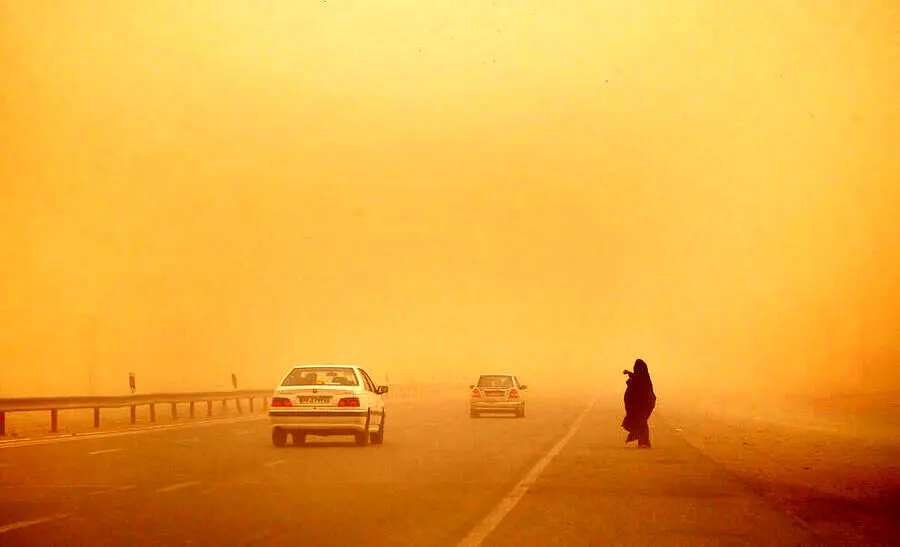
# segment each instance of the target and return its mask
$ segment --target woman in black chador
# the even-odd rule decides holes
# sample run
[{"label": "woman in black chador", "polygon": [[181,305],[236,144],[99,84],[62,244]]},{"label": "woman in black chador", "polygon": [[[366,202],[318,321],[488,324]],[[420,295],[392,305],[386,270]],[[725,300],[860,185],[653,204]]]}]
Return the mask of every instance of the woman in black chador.
[{"label": "woman in black chador", "polygon": [[628,376],[624,400],[626,411],[626,415],[622,423],[622,427],[629,432],[626,444],[637,439],[639,448],[650,448],[648,419],[655,407],[656,399],[646,363],[641,359],[636,359],[633,372],[626,370],[622,372]]}]

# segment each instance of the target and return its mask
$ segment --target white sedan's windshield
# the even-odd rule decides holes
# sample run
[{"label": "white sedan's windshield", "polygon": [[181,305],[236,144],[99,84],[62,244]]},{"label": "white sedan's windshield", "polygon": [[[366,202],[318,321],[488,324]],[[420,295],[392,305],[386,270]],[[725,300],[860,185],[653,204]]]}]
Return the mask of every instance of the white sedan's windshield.
[{"label": "white sedan's windshield", "polygon": [[357,386],[359,382],[353,369],[348,367],[300,367],[292,370],[282,383],[282,386],[329,385],[334,385]]}]

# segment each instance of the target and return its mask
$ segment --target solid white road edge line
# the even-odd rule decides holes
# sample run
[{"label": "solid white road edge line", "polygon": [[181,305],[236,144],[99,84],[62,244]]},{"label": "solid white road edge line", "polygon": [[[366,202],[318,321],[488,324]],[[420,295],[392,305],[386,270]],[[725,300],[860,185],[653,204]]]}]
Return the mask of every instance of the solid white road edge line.
[{"label": "solid white road edge line", "polygon": [[10,531],[27,527],[34,525],[61,519],[68,517],[71,514],[59,513],[45,517],[27,521],[22,521],[2,526],[0,526],[0,534],[2,534]]},{"label": "solid white road edge line", "polygon": [[521,481],[508,492],[488,515],[477,525],[471,531],[457,546],[461,547],[478,547],[517,504],[536,481],[555,456],[559,454],[576,432],[597,400],[593,400],[572,424],[567,432],[531,469]]}]

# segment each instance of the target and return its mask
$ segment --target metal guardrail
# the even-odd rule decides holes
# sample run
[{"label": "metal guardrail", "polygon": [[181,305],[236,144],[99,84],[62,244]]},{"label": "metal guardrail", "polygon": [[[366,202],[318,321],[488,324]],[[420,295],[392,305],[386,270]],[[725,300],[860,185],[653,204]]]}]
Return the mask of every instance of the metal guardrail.
[{"label": "metal guardrail", "polygon": [[156,404],[171,404],[171,418],[178,419],[177,405],[181,403],[189,404],[189,417],[194,418],[196,402],[206,403],[206,416],[212,417],[212,401],[222,401],[223,407],[230,401],[234,401],[238,413],[242,413],[241,400],[248,400],[249,411],[254,412],[254,399],[262,399],[262,409],[267,408],[272,390],[239,390],[226,392],[163,393],[119,396],[83,396],[61,397],[0,398],[0,437],[6,436],[6,413],[19,412],[50,411],[51,432],[58,433],[58,416],[60,410],[94,409],[94,428],[100,428],[100,409],[130,407],[131,411],[131,425],[136,423],[138,406],[149,405],[150,422],[156,422]]},{"label": "metal guardrail", "polygon": [[[50,433],[58,433],[59,410],[73,410],[94,409],[93,424],[94,428],[100,428],[100,409],[130,407],[130,424],[137,423],[137,406],[149,405],[149,416],[151,424],[156,421],[156,405],[165,404],[171,405],[171,419],[178,419],[178,404],[187,404],[190,419],[195,417],[195,407],[197,403],[206,403],[206,417],[212,417],[213,402],[222,401],[223,409],[229,401],[234,401],[236,409],[239,414],[243,413],[242,401],[247,400],[250,413],[254,412],[254,400],[262,399],[262,411],[268,407],[273,390],[237,390],[224,392],[157,393],[119,396],[79,396],[55,397],[0,398],[0,437],[6,437],[6,414],[13,412],[29,412],[50,411]],[[416,397],[420,391],[418,385],[401,385],[392,387],[392,392],[385,397],[402,398]]]}]

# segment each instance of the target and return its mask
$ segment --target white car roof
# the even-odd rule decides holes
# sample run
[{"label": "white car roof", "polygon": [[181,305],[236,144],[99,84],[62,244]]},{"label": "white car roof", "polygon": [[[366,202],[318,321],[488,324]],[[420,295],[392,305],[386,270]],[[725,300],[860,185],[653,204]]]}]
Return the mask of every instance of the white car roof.
[{"label": "white car roof", "polygon": [[312,364],[308,365],[297,365],[292,367],[292,369],[305,368],[360,368],[356,365],[338,364]]}]

